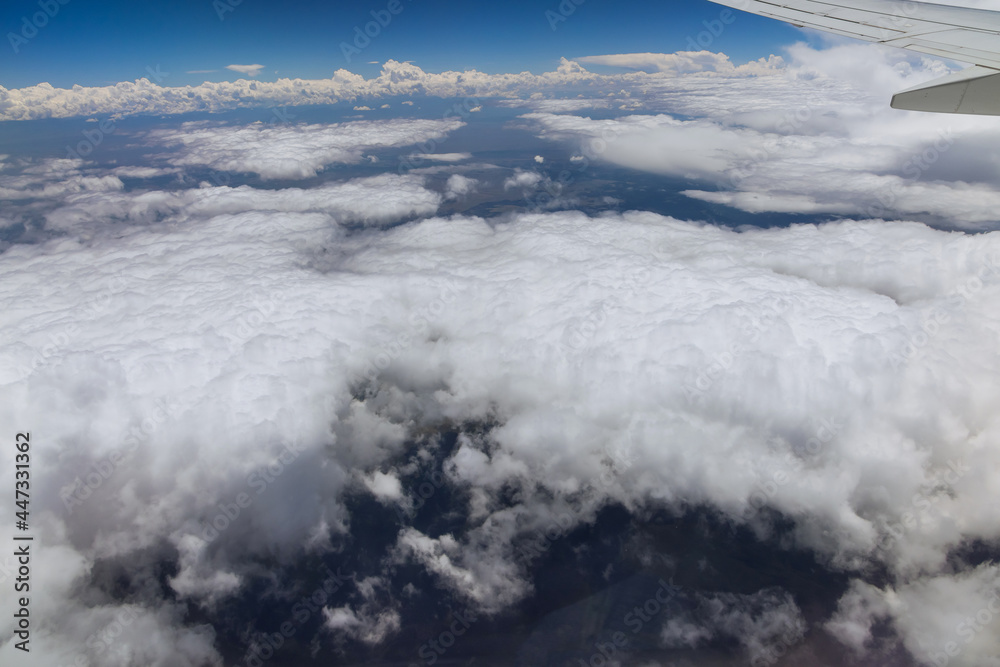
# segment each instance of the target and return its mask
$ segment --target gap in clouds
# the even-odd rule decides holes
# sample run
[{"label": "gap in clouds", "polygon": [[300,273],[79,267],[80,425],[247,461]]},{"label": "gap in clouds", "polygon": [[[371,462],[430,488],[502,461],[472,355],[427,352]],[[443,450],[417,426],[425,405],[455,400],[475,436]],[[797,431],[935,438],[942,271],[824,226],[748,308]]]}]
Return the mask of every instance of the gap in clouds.
[{"label": "gap in clouds", "polygon": [[[630,659],[676,660],[678,664],[743,665],[748,660],[739,636],[722,634],[665,652],[659,638],[663,619],[700,613],[699,591],[716,591],[735,596],[751,596],[764,591],[780,591],[793,596],[811,630],[788,643],[789,661],[821,667],[850,664],[850,654],[817,629],[832,614],[849,581],[844,573],[828,570],[808,552],[787,549],[792,523],[774,514],[775,534],[764,540],[705,507],[630,509],[614,504],[600,508],[589,523],[552,532],[531,532],[517,537],[512,546],[533,591],[528,598],[489,616],[441,588],[439,580],[416,563],[389,559],[400,528],[410,526],[433,538],[449,534],[460,540],[474,523],[468,512],[469,491],[448,479],[446,461],[456,453],[460,434],[486,434],[500,423],[421,425],[424,440],[410,443],[397,460],[385,462],[389,470],[410,470],[400,476],[405,494],[423,503],[408,510],[387,506],[361,487],[347,493],[344,501],[351,518],[350,533],[334,543],[331,556],[301,559],[293,565],[259,559],[238,597],[215,609],[192,608],[190,621],[211,623],[221,654],[234,664],[246,659],[254,643],[280,632],[280,626],[298,613],[296,632],[269,663],[289,666],[317,660],[379,664],[411,663],[428,654],[428,640],[447,632],[457,617],[475,619],[447,654],[448,660],[476,660],[485,664],[569,664],[587,660],[618,631],[627,633]],[[385,586],[378,604],[399,614],[399,630],[375,645],[335,632],[329,646],[315,640],[328,635],[316,614],[295,606],[317,589],[330,572],[344,575],[342,584],[329,596],[328,607],[356,605],[365,600],[363,582],[377,581]],[[94,579],[108,581],[104,588],[111,599],[134,602],[143,600],[137,589],[149,589],[153,578],[168,596],[168,581],[177,571],[161,565],[167,554],[153,552],[138,564],[97,563]],[[632,611],[653,596],[668,581],[672,600],[656,622],[644,622]],[[888,650],[883,664],[910,665],[897,648]],[[515,508],[519,494],[512,487],[503,503]],[[419,490],[429,483],[433,492]]]}]

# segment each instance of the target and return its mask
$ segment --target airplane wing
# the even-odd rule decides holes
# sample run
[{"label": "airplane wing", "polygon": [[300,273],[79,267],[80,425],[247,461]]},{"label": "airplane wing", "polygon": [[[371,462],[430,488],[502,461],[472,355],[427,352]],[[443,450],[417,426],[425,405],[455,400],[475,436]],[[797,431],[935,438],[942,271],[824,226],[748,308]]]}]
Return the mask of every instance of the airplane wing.
[{"label": "airplane wing", "polygon": [[973,64],[971,68],[894,95],[892,108],[934,112],[1000,115],[1000,12],[948,6],[904,0],[776,0],[772,2],[761,0],[711,0],[719,4],[788,22],[798,27],[807,27],[868,41],[902,48]]}]

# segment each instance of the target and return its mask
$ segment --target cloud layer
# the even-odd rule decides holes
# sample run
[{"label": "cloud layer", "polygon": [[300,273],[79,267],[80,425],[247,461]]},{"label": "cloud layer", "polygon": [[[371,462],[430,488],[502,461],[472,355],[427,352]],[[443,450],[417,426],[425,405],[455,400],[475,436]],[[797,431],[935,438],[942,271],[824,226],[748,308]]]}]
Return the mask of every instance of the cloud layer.
[{"label": "cloud layer", "polygon": [[168,163],[177,166],[197,165],[228,172],[254,172],[265,178],[301,179],[311,177],[327,165],[359,162],[365,150],[420,144],[441,139],[465,124],[459,119],[441,120],[398,119],[379,123],[362,121],[339,124],[257,124],[244,127],[185,122],[176,129],[151,131],[150,138],[162,145],[180,147],[179,155],[169,158]]},{"label": "cloud layer", "polygon": [[[240,80],[234,82],[204,83],[198,86],[164,87],[144,79],[103,87],[75,86],[71,89],[56,89],[46,82],[28,88],[8,90],[0,87],[0,120],[21,120],[88,115],[177,114],[195,111],[219,111],[250,106],[294,106],[306,104],[324,104],[390,96],[430,95],[440,97],[507,97],[570,86],[595,87],[647,82],[651,75],[602,76],[586,71],[580,64],[564,59],[556,70],[538,75],[528,73],[492,75],[475,71],[428,73],[414,65],[391,60],[385,63],[379,77],[367,79],[343,69],[339,70],[328,80],[281,79],[271,82]],[[708,60],[718,63],[727,74],[737,71],[725,57],[707,53],[691,56],[696,60]],[[759,73],[773,64],[744,73]]]},{"label": "cloud layer", "polygon": [[[957,234],[894,217],[736,230],[639,211],[590,215],[574,210],[442,216],[440,207],[492,188],[506,198],[560,185],[550,158],[499,171],[494,185],[459,172],[473,155],[421,149],[411,157],[440,163],[419,173],[327,178],[312,187],[264,188],[192,182],[187,172],[208,169],[279,179],[308,179],[329,165],[358,162],[367,151],[435,142],[460,128],[462,121],[394,120],[321,125],[234,126],[198,122],[141,135],[155,162],[104,168],[78,160],[1,160],[0,192],[43,226],[39,243],[9,245],[0,257],[0,303],[6,316],[0,362],[0,422],[31,425],[38,487],[32,508],[40,549],[34,610],[45,624],[32,649],[41,664],[222,664],[219,639],[250,599],[286,609],[300,640],[332,655],[347,643],[379,647],[407,632],[428,589],[445,593],[458,611],[498,618],[531,598],[547,553],[575,530],[589,530],[610,507],[637,518],[698,512],[815,559],[818,568],[847,582],[823,619],[781,587],[678,592],[669,613],[645,622],[658,650],[704,647],[756,664],[824,637],[869,662],[904,650],[916,664],[997,665],[1000,569],[990,557],[1000,538],[995,479],[1000,468],[1000,232]],[[988,181],[966,182],[960,162],[996,144],[996,133],[975,119],[956,119],[945,149],[930,118],[891,112],[862,91],[929,75],[941,65],[873,57],[873,48],[797,49],[788,68],[772,77],[629,75],[636,88],[571,100],[529,99],[520,126],[571,148],[571,164],[584,171],[597,161],[690,180],[689,197],[760,211],[869,215],[868,205],[935,216],[947,226],[991,226],[994,192]],[[608,82],[567,61],[556,75],[448,78],[394,63],[377,81],[380,90],[453,94],[480,86],[506,95],[524,84]],[[36,112],[58,114],[95,103],[117,111],[156,108],[177,91],[150,89],[149,101],[125,87],[120,97],[68,91],[52,93]],[[906,159],[933,148],[938,156],[908,180]],[[0,660],[14,656],[7,619]],[[831,73],[846,66],[862,83],[849,84]],[[623,113],[601,119],[579,114],[614,107]],[[363,542],[384,513],[376,548]],[[815,93],[800,115],[787,103]],[[177,178],[159,190],[137,180]],[[343,75],[343,85],[376,86]]]},{"label": "cloud layer", "polygon": [[[765,534],[774,529],[767,507],[793,521],[792,541],[860,582],[830,627],[863,651],[868,617],[886,618],[912,652],[922,636],[940,644],[962,640],[933,609],[976,614],[999,575],[993,566],[957,570],[949,555],[967,540],[999,537],[992,479],[998,466],[995,375],[1000,289],[1000,240],[993,235],[957,236],[909,223],[851,222],[739,233],[643,213],[590,217],[574,212],[518,215],[506,221],[466,218],[428,219],[377,234],[346,235],[328,213],[306,212],[307,202],[334,195],[208,188],[157,210],[155,227],[142,215],[74,242],[82,217],[65,216],[68,239],[7,250],[2,264],[8,316],[4,420],[33,422],[46,482],[36,510],[48,563],[38,613],[55,620],[38,653],[65,661],[89,633],[132,606],[73,593],[95,563],[142,553],[177,554],[172,593],[211,609],[238,595],[264,554],[284,562],[329,550],[352,529],[344,493],[360,488],[404,514],[419,498],[399,483],[417,431],[441,421],[492,424],[485,432],[463,434],[443,465],[445,484],[468,495],[470,524],[458,534],[432,536],[412,526],[401,529],[384,567],[417,564],[439,584],[484,613],[506,609],[533,589],[514,544],[560,515],[578,526],[609,502],[631,508],[706,505]],[[348,584],[357,601],[325,610],[329,630],[372,642],[396,632],[400,595],[380,581]],[[767,615],[740,620],[749,598],[705,598],[702,611],[664,626],[664,641],[694,643],[714,637],[769,637]],[[130,603],[154,636],[192,646],[186,664],[202,664],[212,652],[210,630],[189,624],[155,587]],[[995,634],[978,633],[954,664],[983,665],[996,654]],[[371,197],[343,198],[343,217],[368,218]],[[121,193],[111,192],[93,218],[128,209]],[[863,582],[872,566],[886,567],[892,583],[877,588]],[[775,615],[775,626],[798,628],[802,622],[790,607]],[[396,189],[401,183],[359,181],[330,187]],[[244,493],[240,521],[217,520]],[[82,195],[71,195],[66,210],[79,210]],[[61,419],[43,420],[56,405]],[[765,645],[746,644],[750,657]]]},{"label": "cloud layer", "polygon": [[790,62],[779,77],[695,76],[654,81],[617,99],[622,115],[597,119],[539,103],[536,112],[522,116],[539,136],[573,147],[586,162],[599,161],[648,172],[712,184],[688,189],[685,194],[693,198],[754,213],[820,213],[866,217],[919,217],[933,223],[976,229],[995,229],[1000,196],[996,156],[1000,154],[1000,136],[992,119],[902,112],[889,108],[887,94],[945,73],[943,63],[927,59],[916,61],[902,51],[852,44],[818,51],[801,44],[790,48]]}]

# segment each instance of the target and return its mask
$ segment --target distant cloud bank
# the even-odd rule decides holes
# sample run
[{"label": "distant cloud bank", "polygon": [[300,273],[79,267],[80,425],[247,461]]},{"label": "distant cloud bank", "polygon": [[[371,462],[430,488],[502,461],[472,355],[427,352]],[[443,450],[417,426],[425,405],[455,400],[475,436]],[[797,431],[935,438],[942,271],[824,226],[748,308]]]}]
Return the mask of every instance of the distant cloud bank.
[{"label": "distant cloud bank", "polygon": [[[640,83],[655,78],[689,72],[692,62],[703,63],[701,71],[740,75],[773,73],[781,67],[780,58],[737,69],[724,55],[705,53],[675,54],[677,69],[662,68],[655,76],[642,73],[613,76],[599,75],[587,71],[578,63],[564,58],[556,71],[540,74],[487,74],[476,71],[429,73],[414,65],[390,60],[384,64],[381,74],[370,80],[341,68],[328,80],[281,79],[271,82],[240,80],[233,82],[206,82],[196,86],[166,87],[155,84],[144,78],[111,86],[57,89],[46,82],[27,88],[8,90],[0,87],[0,120],[22,120],[102,114],[124,115],[137,114],[177,114],[195,111],[220,111],[253,106],[290,106],[306,104],[323,104],[399,95],[430,95],[440,97],[501,97],[578,85],[594,87]],[[226,68],[255,77],[264,65],[230,65]]]}]

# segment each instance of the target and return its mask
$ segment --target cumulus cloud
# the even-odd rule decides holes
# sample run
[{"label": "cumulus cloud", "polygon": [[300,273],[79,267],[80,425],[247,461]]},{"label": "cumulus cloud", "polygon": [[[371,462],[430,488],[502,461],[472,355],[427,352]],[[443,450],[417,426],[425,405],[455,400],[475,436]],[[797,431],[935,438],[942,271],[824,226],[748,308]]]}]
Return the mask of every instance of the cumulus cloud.
[{"label": "cumulus cloud", "polygon": [[703,50],[699,52],[679,52],[670,54],[656,53],[640,53],[576,57],[576,62],[624,68],[649,72],[667,73],[677,75],[708,72],[726,75],[741,74],[763,75],[777,73],[783,66],[784,62],[780,56],[772,56],[738,66],[734,65],[726,55]]},{"label": "cumulus cloud", "polygon": [[252,77],[256,77],[265,66],[260,64],[244,65],[233,64],[226,66],[226,69],[233,71]]},{"label": "cumulus cloud", "polygon": [[391,473],[384,473],[380,471],[375,471],[371,476],[364,479],[364,482],[369,491],[381,500],[385,500],[390,501],[402,498],[402,487],[399,478]]},{"label": "cumulus cloud", "polygon": [[955,575],[931,577],[897,587],[890,586],[883,590],[857,581],[840,601],[837,612],[827,625],[831,633],[859,654],[882,647],[873,636],[872,628],[876,622],[890,622],[900,632],[904,644],[913,656],[925,664],[1000,665],[1000,644],[994,624],[1000,620],[1000,568],[992,564],[986,564]]},{"label": "cumulus cloud", "polygon": [[507,190],[515,188],[523,188],[527,189],[534,188],[546,178],[541,174],[537,172],[528,170],[516,169],[515,174],[504,181],[504,189]]},{"label": "cumulus cloud", "polygon": [[453,174],[447,180],[445,197],[451,199],[455,199],[463,197],[474,191],[479,183],[478,180],[458,174]]},{"label": "cumulus cloud", "polygon": [[665,624],[661,633],[661,641],[670,648],[695,648],[707,642],[724,638],[739,643],[746,652],[749,664],[772,664],[790,648],[798,644],[806,631],[806,625],[796,604],[787,593],[779,590],[763,590],[751,595],[729,594],[698,595],[691,612],[673,616]]},{"label": "cumulus cloud", "polygon": [[348,606],[332,609],[324,608],[327,629],[335,633],[342,633],[370,645],[376,645],[399,630],[400,624],[398,613],[391,611],[386,611],[376,615],[362,611],[360,615]]},{"label": "cumulus cloud", "polygon": [[[684,193],[695,199],[730,206],[751,213],[824,213],[864,217],[923,216],[929,221],[988,229],[996,222],[1000,193],[993,183],[1000,174],[991,162],[978,170],[963,169],[960,164],[983,163],[982,153],[1000,150],[1000,138],[989,118],[943,116],[896,111],[890,108],[885,94],[943,74],[943,64],[927,59],[915,61],[900,51],[883,51],[877,46],[850,44],[819,51],[800,44],[790,49],[792,61],[782,75],[769,77],[680,77],[675,85],[651,84],[641,102],[642,113],[598,120],[570,114],[540,112],[524,115],[540,136],[573,145],[586,158],[650,172],[705,181],[712,187],[693,187]],[[696,118],[680,120],[677,114]]]},{"label": "cumulus cloud", "polygon": [[[389,60],[384,64],[378,77],[368,79],[343,69],[337,70],[331,78],[318,80],[282,79],[272,82],[241,80],[233,82],[206,82],[197,86],[162,87],[144,78],[103,87],[76,86],[71,89],[57,89],[47,83],[21,89],[0,89],[0,120],[23,120],[40,118],[103,114],[174,114],[195,111],[218,111],[250,106],[289,106],[364,100],[387,96],[424,95],[465,98],[469,101],[487,97],[511,97],[526,96],[540,90],[563,91],[570,87],[599,88],[603,86],[641,85],[672,77],[668,74],[633,73],[613,76],[603,76],[589,72],[578,63],[563,58],[555,71],[536,75],[526,72],[515,74],[487,74],[473,70],[429,73],[412,64]],[[462,107],[462,112],[480,112],[482,104],[472,103]],[[737,75],[752,75],[758,73],[736,70]]]},{"label": "cumulus cloud", "polygon": [[268,125],[261,123],[248,126],[224,126],[201,123],[185,123],[175,129],[156,130],[149,133],[149,138],[164,145],[178,147],[178,152],[166,160],[176,166],[203,165],[217,170],[235,172],[254,172],[265,178],[301,179],[311,177],[324,167],[332,164],[360,162],[364,152],[372,149],[404,146],[440,139],[465,124],[460,120],[395,119],[382,122],[361,121],[338,124],[293,125],[289,124]]}]

